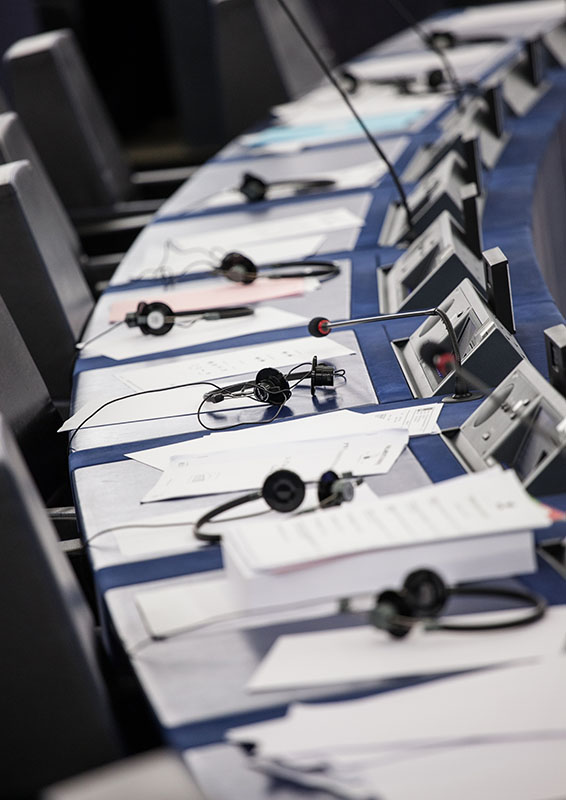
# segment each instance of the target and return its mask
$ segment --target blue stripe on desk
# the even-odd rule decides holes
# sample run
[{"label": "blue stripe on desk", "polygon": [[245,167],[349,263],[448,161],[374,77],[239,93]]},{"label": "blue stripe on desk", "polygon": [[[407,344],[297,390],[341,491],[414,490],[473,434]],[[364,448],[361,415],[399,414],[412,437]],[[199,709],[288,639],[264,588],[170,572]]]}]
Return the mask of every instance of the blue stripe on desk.
[{"label": "blue stripe on desk", "polygon": [[86,449],[72,452],[69,458],[69,468],[71,472],[80,468],[127,460],[127,454],[138,451],[194,439],[202,437],[207,432],[203,429],[195,432],[186,433],[136,441]]},{"label": "blue stripe on desk", "polygon": [[163,579],[181,577],[187,575],[209,571],[223,569],[221,550],[219,546],[211,546],[195,552],[187,553],[118,565],[99,569],[96,573],[97,588],[103,593],[111,589]]}]

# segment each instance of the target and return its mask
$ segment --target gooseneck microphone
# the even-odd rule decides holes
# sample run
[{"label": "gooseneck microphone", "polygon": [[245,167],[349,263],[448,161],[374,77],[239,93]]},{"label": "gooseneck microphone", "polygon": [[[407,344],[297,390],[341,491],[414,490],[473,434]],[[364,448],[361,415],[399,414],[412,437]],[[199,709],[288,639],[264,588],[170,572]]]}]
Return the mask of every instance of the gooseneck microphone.
[{"label": "gooseneck microphone", "polygon": [[413,220],[405,192],[397,172],[381,147],[351,102],[346,92],[335,77],[314,45],[303,29],[296,17],[291,11],[284,0],[277,0],[279,5],[303,41],[324,74],[339,94],[353,116],[360,126],[368,141],[380,158],[385,164],[395,184],[402,205],[405,211],[409,227],[413,228]]},{"label": "gooseneck microphone", "polygon": [[432,52],[437,55],[442,62],[448,80],[452,86],[455,95],[459,104],[463,96],[463,88],[458,79],[451,63],[446,54],[440,45],[439,40],[425,31],[411,11],[398,0],[385,0],[388,4],[406,23],[412,29],[427,48]]},{"label": "gooseneck microphone", "polygon": [[442,402],[456,402],[474,400],[481,396],[481,394],[471,392],[461,370],[461,356],[456,335],[452,324],[446,312],[439,308],[431,308],[412,311],[408,311],[333,322],[324,317],[315,317],[309,321],[308,330],[313,337],[320,338],[328,335],[332,330],[356,325],[423,316],[437,316],[442,320],[447,332],[452,350],[451,354],[454,362],[455,382],[454,392],[452,396],[444,398]]}]

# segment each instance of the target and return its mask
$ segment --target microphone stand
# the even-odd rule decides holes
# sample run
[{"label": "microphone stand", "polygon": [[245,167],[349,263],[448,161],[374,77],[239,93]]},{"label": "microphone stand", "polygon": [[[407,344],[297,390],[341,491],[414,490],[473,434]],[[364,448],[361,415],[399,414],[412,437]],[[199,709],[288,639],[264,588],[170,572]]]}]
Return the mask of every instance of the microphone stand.
[{"label": "microphone stand", "polygon": [[369,323],[424,316],[436,316],[441,319],[447,331],[454,359],[455,384],[453,395],[443,398],[442,402],[460,402],[478,399],[483,394],[471,392],[467,382],[461,371],[461,356],[457,339],[453,326],[446,312],[439,308],[426,309],[373,316],[336,322],[332,322],[322,317],[314,318],[309,322],[308,329],[310,334],[315,337],[322,337],[327,335],[334,329]]}]

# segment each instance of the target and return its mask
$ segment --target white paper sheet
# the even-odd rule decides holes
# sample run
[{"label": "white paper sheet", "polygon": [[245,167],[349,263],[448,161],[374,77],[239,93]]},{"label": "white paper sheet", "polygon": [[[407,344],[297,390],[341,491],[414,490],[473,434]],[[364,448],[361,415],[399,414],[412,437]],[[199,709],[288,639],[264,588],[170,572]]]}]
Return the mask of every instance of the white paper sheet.
[{"label": "white paper sheet", "polygon": [[310,362],[314,354],[322,361],[352,354],[354,351],[329,338],[322,339],[316,342],[310,336],[283,341],[217,351],[201,356],[185,356],[170,363],[156,366],[147,365],[139,369],[121,373],[119,378],[134,391],[145,390],[192,381],[205,380],[226,379],[248,373],[252,373],[268,366],[287,367]]},{"label": "white paper sheet", "polygon": [[127,457],[164,471],[169,463],[170,458],[177,456],[195,455],[217,451],[236,450],[258,444],[268,446],[291,441],[297,442],[318,439],[334,435],[338,429],[343,436],[364,432],[368,433],[383,430],[383,424],[373,421],[373,414],[361,414],[347,410],[341,410],[286,421],[280,423],[237,431],[225,431],[200,439],[129,453]]},{"label": "white paper sheet", "polygon": [[[507,662],[556,654],[563,652],[566,639],[566,606],[551,608],[542,620],[530,626],[470,634],[445,631],[426,631],[417,627],[402,643],[368,625],[355,628],[280,636],[265,657],[246,687],[255,692],[313,687],[344,683],[348,684],[416,675],[448,673],[468,669],[475,669]],[[519,613],[515,610],[450,617],[450,621],[465,620],[469,624],[513,619]]]},{"label": "white paper sheet", "polygon": [[[154,245],[148,248],[143,257],[144,269],[131,275],[130,280],[175,277],[212,270],[212,264],[217,265],[223,256],[235,248],[235,244],[231,248],[219,246],[216,238],[211,232],[204,243],[189,246],[188,252],[184,252],[184,246],[179,244],[177,239],[166,240],[161,246]],[[326,239],[326,234],[311,235],[292,237],[267,242],[257,241],[239,241],[237,247],[256,264],[260,266],[279,260],[294,260],[316,255]]]},{"label": "white paper sheet", "polygon": [[256,307],[252,316],[212,321],[200,320],[190,327],[186,328],[181,325],[175,325],[171,331],[164,336],[143,335],[138,329],[131,329],[123,325],[94,341],[82,350],[83,357],[103,356],[116,360],[138,357],[193,346],[224,339],[229,339],[275,329],[299,326],[307,322],[305,317],[269,306]]},{"label": "white paper sheet", "polygon": [[489,670],[348,702],[292,706],[285,718],[234,729],[227,734],[234,742],[255,743],[261,769],[275,775],[278,769],[289,769],[289,779],[315,788],[332,788],[335,796],[347,798],[368,798],[385,797],[389,800],[412,800],[424,790],[439,800],[517,797],[523,799],[561,797],[564,787],[566,738],[566,692],[563,679],[566,660],[563,656],[550,656],[536,663]]},{"label": "white paper sheet", "polygon": [[196,582],[190,586],[184,585],[148,591],[142,591],[136,595],[135,601],[150,634],[157,637],[165,637],[186,629],[218,619],[223,619],[233,614],[237,616],[239,609],[232,593],[230,584],[224,577]]},{"label": "white paper sheet", "polygon": [[440,430],[437,424],[438,417],[444,407],[442,403],[435,403],[433,404],[426,404],[395,409],[375,412],[372,416],[377,423],[381,423],[384,427],[397,428],[404,428],[408,430],[410,436],[418,436],[439,433]]},{"label": "white paper sheet", "polygon": [[472,537],[506,531],[517,531],[548,526],[551,522],[548,510],[526,493],[514,472],[495,469],[467,475],[400,494],[375,499],[372,504],[364,508],[346,505],[302,518],[266,524],[261,531],[236,525],[230,539],[230,546],[236,550],[242,563],[252,572],[273,572],[284,571],[352,554]]},{"label": "white paper sheet", "polygon": [[[548,731],[563,731],[566,726],[566,687],[563,679],[566,659],[563,655],[533,664],[484,671],[352,701],[311,705],[298,703],[292,706],[285,718],[232,729],[227,735],[230,740],[238,742],[256,742],[265,757],[303,758],[360,751],[369,747],[375,755],[380,749],[386,753],[428,744],[439,744],[466,738]],[[402,648],[408,643],[402,640],[396,644]]]},{"label": "white paper sheet", "polygon": [[[430,70],[437,69],[442,65],[437,54],[428,50],[424,50],[420,52],[406,53],[379,58],[370,57],[357,60],[352,66],[352,71],[355,76],[366,79],[418,75]],[[450,54],[450,62],[458,78],[470,81],[484,74],[489,68],[490,64],[499,60],[503,57],[505,44],[497,43],[493,44],[480,44],[464,45],[457,48]]]},{"label": "white paper sheet", "polygon": [[[353,351],[333,341],[325,340],[313,346],[312,336],[300,339],[266,345],[256,345],[249,348],[237,348],[208,356],[184,357],[172,363],[125,372],[119,376],[121,381],[139,394],[121,399],[116,396],[100,397],[84,405],[61,426],[59,432],[74,430],[78,426],[93,427],[185,415],[196,413],[205,393],[215,387],[204,385],[172,389],[146,394],[142,392],[201,381],[211,381],[217,383],[220,375],[223,386],[230,381],[234,382],[234,375],[275,364],[280,367],[310,362],[314,352],[319,353],[319,361],[339,356],[350,355]],[[223,410],[241,406],[247,402],[240,399],[227,399],[223,403]],[[103,408],[104,402],[114,401]],[[207,405],[203,410],[210,410],[211,406]],[[92,418],[85,422],[93,414]]]},{"label": "white paper sheet", "polygon": [[263,445],[230,452],[222,452],[193,456],[175,456],[156,484],[144,497],[142,502],[153,502],[200,495],[259,489],[269,474],[284,469],[296,471],[305,482],[316,482],[325,471],[334,470],[337,474],[348,473],[357,476],[383,474],[389,471],[408,442],[408,433],[404,430],[392,429],[373,433],[298,442],[289,441],[275,448],[267,448]]},{"label": "white paper sheet", "polygon": [[[370,187],[375,185],[387,172],[385,164],[373,159],[355,166],[334,169],[330,171],[321,171],[306,173],[300,177],[306,180],[332,180],[335,184],[328,190],[339,190]],[[228,188],[200,202],[195,202],[195,208],[201,208],[220,207],[228,205],[244,205],[248,202],[242,193],[236,188]],[[280,186],[272,185],[269,189],[269,199],[273,200],[295,196],[296,192],[294,186],[284,185]],[[399,157],[409,142],[407,137],[400,137],[394,153],[388,156],[394,160]],[[312,245],[310,250],[303,250],[302,256],[315,251]],[[298,256],[286,255],[285,258],[293,258]]]},{"label": "white paper sheet", "polygon": [[218,263],[222,256],[228,252],[238,250],[261,264],[290,260],[316,254],[329,232],[347,229],[358,229],[364,225],[364,219],[344,207],[338,206],[317,212],[297,214],[276,219],[260,220],[232,227],[220,227],[213,231],[188,236],[182,234],[183,222],[175,223],[180,231],[173,237],[169,236],[162,243],[148,246],[142,255],[141,271],[134,274],[139,277],[148,277],[148,270],[154,270],[165,263],[167,275],[205,270],[210,262]]}]

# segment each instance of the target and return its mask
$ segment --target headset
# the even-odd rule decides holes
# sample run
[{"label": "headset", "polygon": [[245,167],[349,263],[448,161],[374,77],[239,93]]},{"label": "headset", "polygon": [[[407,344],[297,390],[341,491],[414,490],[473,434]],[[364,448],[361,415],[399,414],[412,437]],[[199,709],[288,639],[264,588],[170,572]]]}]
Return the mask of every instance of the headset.
[{"label": "headset", "polygon": [[253,309],[247,306],[242,306],[204,309],[187,311],[174,311],[166,304],[162,302],[153,302],[147,303],[142,301],[138,304],[136,311],[127,313],[124,321],[129,328],[138,327],[144,335],[162,336],[168,333],[174,326],[177,318],[190,317],[195,318],[190,322],[195,322],[200,319],[209,320],[225,319],[250,315],[254,313]]},{"label": "headset", "polygon": [[199,424],[207,430],[213,431],[226,430],[242,425],[259,424],[255,422],[242,422],[220,427],[210,427],[202,419],[203,406],[207,403],[220,403],[226,398],[244,398],[276,407],[276,412],[268,419],[262,420],[262,424],[272,422],[279,417],[286,402],[290,399],[293,389],[305,379],[310,378],[311,397],[314,396],[318,387],[334,387],[334,377],[341,377],[345,379],[345,371],[323,363],[319,364],[315,355],[307,372],[295,372],[301,365],[296,366],[285,375],[278,370],[270,367],[262,368],[257,374],[255,380],[242,382],[224,387],[217,387],[213,390],[206,393],[197,411],[197,417]]},{"label": "headset", "polygon": [[[259,267],[247,256],[237,251],[233,251],[226,254],[221,260],[219,265],[213,268],[213,272],[220,274],[232,281],[248,284],[252,283],[259,274],[270,279],[276,279],[302,277],[316,277],[320,279],[328,279],[340,274],[340,268],[335,262],[323,260],[275,262]],[[276,270],[282,270],[281,274]]]},{"label": "headset", "polygon": [[439,68],[437,68],[426,71],[425,80],[420,89],[417,76],[402,76],[387,78],[362,78],[347,70],[342,70],[340,76],[348,93],[355,94],[359,91],[361,86],[369,85],[384,86],[394,86],[400,94],[410,95],[422,93],[426,89],[436,93],[446,86],[447,81],[443,70]]},{"label": "headset", "polygon": [[[217,545],[221,540],[221,535],[202,532],[201,528],[220,514],[249,502],[263,498],[270,508],[281,513],[289,513],[297,510],[304,500],[306,492],[305,482],[295,472],[282,468],[270,474],[265,480],[261,489],[231,500],[219,506],[200,517],[195,524],[193,531],[196,539]],[[351,474],[346,473],[341,476],[330,470],[322,475],[317,484],[318,507],[325,508],[340,505],[353,499],[356,485],[362,482],[361,478],[354,479]]]},{"label": "headset", "polygon": [[[404,638],[418,623],[423,623],[426,630],[441,630],[457,632],[471,632],[495,630],[520,626],[534,623],[544,616],[547,606],[546,601],[541,597],[529,591],[487,586],[459,585],[449,588],[437,573],[428,569],[419,569],[409,574],[400,591],[386,590],[378,595],[375,606],[369,613],[369,622],[378,629],[385,630],[394,638]],[[501,598],[524,602],[529,606],[528,612],[505,621],[468,624],[464,622],[450,623],[444,618],[439,618],[448,599],[457,596],[475,596]]]},{"label": "headset", "polygon": [[291,398],[292,390],[288,380],[292,379],[295,385],[310,377],[310,384],[311,396],[314,396],[318,387],[334,387],[334,377],[344,377],[344,370],[337,370],[331,365],[324,363],[319,363],[316,354],[312,359],[310,371],[302,372],[295,372],[298,366],[285,375],[275,368],[267,367],[261,369],[256,375],[255,380],[242,382],[207,392],[203,398],[203,402],[220,403],[226,398],[246,397],[262,403],[278,406],[285,404]]},{"label": "headset", "polygon": [[267,193],[270,188],[281,187],[287,187],[298,195],[332,188],[335,184],[335,180],[331,179],[298,179],[280,180],[268,182],[254,173],[247,172],[242,176],[242,180],[238,188],[248,201],[252,203],[263,201],[266,197]]}]

